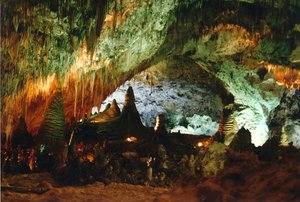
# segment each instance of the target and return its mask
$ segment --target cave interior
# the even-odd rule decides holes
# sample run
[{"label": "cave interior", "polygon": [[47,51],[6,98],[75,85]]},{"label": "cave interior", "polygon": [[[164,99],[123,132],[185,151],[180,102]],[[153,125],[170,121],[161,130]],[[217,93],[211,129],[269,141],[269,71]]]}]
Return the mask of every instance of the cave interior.
[{"label": "cave interior", "polygon": [[300,0],[68,0],[3,0],[1,4],[1,58],[1,200],[8,201],[200,201],[300,201]]}]

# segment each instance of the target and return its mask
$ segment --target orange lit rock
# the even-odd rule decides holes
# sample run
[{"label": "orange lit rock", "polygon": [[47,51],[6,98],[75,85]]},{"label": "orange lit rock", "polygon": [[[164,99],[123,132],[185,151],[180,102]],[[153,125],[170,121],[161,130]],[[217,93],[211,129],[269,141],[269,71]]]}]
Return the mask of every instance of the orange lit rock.
[{"label": "orange lit rock", "polygon": [[267,63],[266,66],[272,73],[273,74],[276,81],[279,85],[282,85],[290,89],[300,89],[300,70],[280,65],[278,65]]}]

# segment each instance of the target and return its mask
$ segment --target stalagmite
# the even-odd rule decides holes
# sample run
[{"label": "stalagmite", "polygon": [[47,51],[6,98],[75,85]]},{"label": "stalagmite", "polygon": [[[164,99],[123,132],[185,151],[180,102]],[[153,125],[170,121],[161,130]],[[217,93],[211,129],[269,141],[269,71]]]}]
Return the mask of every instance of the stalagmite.
[{"label": "stalagmite", "polygon": [[113,100],[110,107],[107,112],[107,114],[111,117],[116,117],[120,116],[121,110],[120,112],[120,108],[119,108],[115,99],[113,99]]},{"label": "stalagmite", "polygon": [[60,145],[62,148],[65,142],[65,118],[64,113],[63,98],[61,92],[58,92],[52,99],[50,102],[48,109],[46,113],[45,118],[39,131],[39,136],[40,142],[50,147],[55,149]]},{"label": "stalagmite", "polygon": [[125,95],[124,106],[122,110],[120,119],[121,125],[122,127],[127,128],[127,132],[129,133],[131,131],[138,131],[145,127],[143,126],[138,111],[135,104],[135,98],[134,93],[132,87],[129,87],[127,90]]},{"label": "stalagmite", "polygon": [[134,105],[135,101],[135,98],[134,93],[132,87],[129,87],[126,92],[124,102],[124,106],[123,111],[125,107],[128,107]]},{"label": "stalagmite", "polygon": [[24,118],[22,117],[20,117],[18,126],[17,127],[15,131],[13,132],[14,136],[12,138],[12,144],[13,148],[15,148],[19,145],[21,145],[26,148],[28,148],[32,146],[34,142],[33,143],[33,138],[29,132],[28,132],[26,123]]},{"label": "stalagmite", "polygon": [[106,108],[102,111],[105,112],[106,112],[110,109],[111,105],[109,102],[105,107]]},{"label": "stalagmite", "polygon": [[119,108],[117,104],[115,98],[112,103],[108,103],[103,111],[104,112],[100,112],[95,115],[94,114],[91,118],[91,122],[98,123],[106,122],[112,120],[113,120],[118,117],[119,117],[121,113]]}]

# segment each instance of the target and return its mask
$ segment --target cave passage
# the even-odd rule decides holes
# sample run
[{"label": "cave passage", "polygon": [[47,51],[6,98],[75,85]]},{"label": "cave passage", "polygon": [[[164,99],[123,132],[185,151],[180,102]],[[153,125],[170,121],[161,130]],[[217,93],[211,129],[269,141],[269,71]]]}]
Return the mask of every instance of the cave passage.
[{"label": "cave passage", "polygon": [[1,76],[1,200],[10,201],[124,201],[299,201],[300,114],[300,2],[295,0],[284,1],[280,0],[146,0],[88,0],[70,1],[4,0],[1,4],[1,48],[0,52]]}]

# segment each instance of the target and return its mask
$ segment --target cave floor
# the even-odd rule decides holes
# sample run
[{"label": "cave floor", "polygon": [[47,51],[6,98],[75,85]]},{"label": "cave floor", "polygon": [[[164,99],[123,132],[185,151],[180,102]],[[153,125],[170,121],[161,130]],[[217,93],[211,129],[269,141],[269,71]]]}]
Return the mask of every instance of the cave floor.
[{"label": "cave floor", "polygon": [[95,183],[83,186],[71,186],[59,187],[52,178],[49,173],[33,173],[29,174],[25,174],[15,175],[6,176],[2,181],[2,185],[9,184],[10,186],[37,187],[41,181],[46,181],[54,187],[42,194],[28,193],[19,193],[8,191],[2,191],[1,196],[1,201],[5,202],[10,201],[20,201],[24,202],[41,201],[51,201],[55,202],[62,201],[70,201],[74,202],[79,201],[100,201],[104,202],[109,201],[120,201],[124,202],[145,201],[155,201],[159,195],[164,194],[170,190],[166,188],[157,188],[145,186],[138,185],[134,185],[119,183],[112,183],[107,186],[100,182],[95,182]]},{"label": "cave floor", "polygon": [[218,175],[207,177],[191,177],[183,178],[171,188],[153,187],[138,185],[134,185],[119,183],[113,183],[106,185],[100,182],[95,183],[82,186],[59,186],[53,179],[50,173],[34,173],[2,176],[1,186],[28,187],[44,187],[49,185],[53,185],[48,191],[42,194],[13,192],[2,189],[1,198],[2,202],[11,201],[82,201],[120,201],[124,202],[145,201],[165,202],[182,201],[270,201],[274,202],[279,201],[297,202],[300,201],[300,166],[299,162],[300,156],[300,149],[290,148],[282,148],[278,153],[278,158],[270,161],[262,161],[253,153],[248,152],[240,153],[229,150],[227,155],[228,159],[223,170],[220,171]]}]

